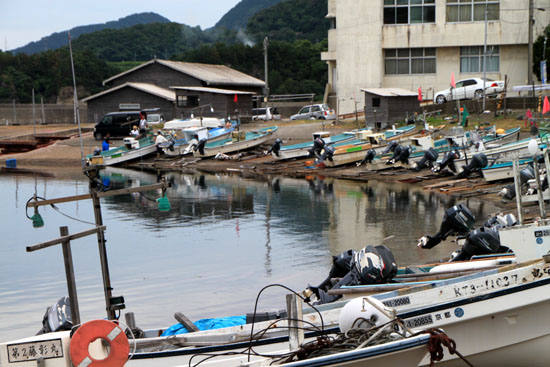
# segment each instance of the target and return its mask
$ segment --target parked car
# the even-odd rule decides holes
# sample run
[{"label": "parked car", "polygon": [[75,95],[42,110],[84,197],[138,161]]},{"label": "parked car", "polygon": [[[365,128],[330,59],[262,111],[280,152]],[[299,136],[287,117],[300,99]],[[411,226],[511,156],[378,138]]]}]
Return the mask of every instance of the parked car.
[{"label": "parked car", "polygon": [[482,78],[470,78],[468,79],[464,79],[456,82],[456,88],[448,88],[444,90],[436,92],[434,96],[434,103],[441,104],[449,100],[466,99],[483,99],[483,88],[485,84],[485,94],[488,95],[493,95],[504,91],[504,81],[495,81],[487,78],[485,83]]},{"label": "parked car", "polygon": [[328,119],[326,120],[336,119],[336,115],[334,110],[327,104],[312,104],[314,105],[309,105],[302,107],[298,113],[290,117],[291,120],[321,119]]},{"label": "parked car", "polygon": [[253,121],[258,120],[262,120],[266,121],[271,120],[280,120],[281,116],[279,112],[276,107],[268,107],[266,108],[253,108],[252,111],[252,119]]},{"label": "parked car", "polygon": [[153,115],[159,108],[154,109],[148,109],[140,111],[111,112],[104,115],[102,119],[94,126],[94,138],[99,141],[103,139],[108,133],[110,137],[128,137],[133,125],[139,125],[140,117],[140,112],[145,112],[149,118],[149,114]]}]

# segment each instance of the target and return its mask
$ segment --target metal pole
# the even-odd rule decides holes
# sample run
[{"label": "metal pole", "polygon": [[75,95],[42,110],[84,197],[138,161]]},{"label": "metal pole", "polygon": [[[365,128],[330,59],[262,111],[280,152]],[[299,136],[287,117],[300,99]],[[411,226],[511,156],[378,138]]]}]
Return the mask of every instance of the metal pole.
[{"label": "metal pole", "polygon": [[522,203],[521,198],[521,189],[519,173],[519,163],[518,158],[514,158],[513,163],[514,185],[516,193],[516,201],[518,216],[518,222],[521,226],[523,223]]},{"label": "metal pole", "polygon": [[[66,277],[71,310],[71,316],[73,325],[80,325],[80,317],[79,308],[76,285],[75,281],[73,263],[70,242],[68,240],[62,243],[62,249],[63,253]],[[67,225],[60,228],[60,236],[68,236],[69,233]]]},{"label": "metal pole", "polygon": [[[111,300],[112,296],[112,290],[109,272],[105,240],[103,231],[99,231],[97,234],[100,259],[103,279],[106,308],[108,319],[112,320],[116,319],[115,312],[112,308]],[[97,193],[93,187],[90,187],[90,193],[92,197],[96,227],[103,226],[100,202]]]},{"label": "metal pole", "polygon": [[35,138],[36,134],[36,130],[35,115],[35,102],[34,87],[32,90],[32,107],[33,125],[33,135]]},{"label": "metal pole", "polygon": [[486,2],[485,7],[485,36],[484,41],[483,62],[483,103],[482,112],[484,112],[486,108],[486,65],[487,43],[487,33],[488,11],[488,6]]},{"label": "metal pole", "polygon": [[43,101],[43,97],[41,97],[41,104],[42,120],[42,124],[43,124],[47,123],[45,121],[45,114]]},{"label": "metal pole", "polygon": [[80,119],[80,114],[79,110],[77,93],[75,73],[74,68],[74,64],[72,52],[71,37],[69,31],[68,35],[68,39],[70,54],[71,67],[73,82],[73,96],[74,98],[73,103],[75,123],[78,125],[79,137],[80,137],[81,159],[81,166],[83,170],[85,166],[85,160],[83,146],[81,126]]},{"label": "metal pole", "polygon": [[528,31],[528,83],[529,85],[533,84],[532,70],[533,62],[533,28],[534,4],[534,0],[529,0]]},{"label": "metal pole", "polygon": [[266,109],[267,107],[267,103],[269,100],[269,91],[268,70],[268,48],[269,42],[268,37],[264,37],[264,63],[265,71],[264,69],[265,87],[265,95]]}]

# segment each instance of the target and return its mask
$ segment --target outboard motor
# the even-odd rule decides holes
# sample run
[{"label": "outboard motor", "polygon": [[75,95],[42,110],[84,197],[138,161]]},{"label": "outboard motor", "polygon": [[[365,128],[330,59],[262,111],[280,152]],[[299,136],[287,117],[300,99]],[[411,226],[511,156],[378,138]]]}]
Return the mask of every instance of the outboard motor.
[{"label": "outboard motor", "polygon": [[43,326],[36,335],[39,335],[51,332],[54,332],[66,330],[71,330],[73,326],[71,315],[71,310],[70,306],[69,297],[66,296],[61,298],[53,305],[47,308],[47,309],[42,322]]},{"label": "outboard motor", "polygon": [[[520,187],[527,185],[529,180],[535,179],[535,174],[534,169],[532,165],[529,165],[521,170],[520,171]],[[505,199],[509,200],[513,200],[516,196],[515,184],[510,184],[505,187],[500,193]],[[546,185],[548,185],[548,181],[546,179]],[[543,191],[544,189],[544,181],[543,184]]]},{"label": "outboard motor", "polygon": [[488,160],[484,153],[478,153],[474,155],[473,156],[469,164],[463,168],[463,170],[458,176],[458,178],[464,178],[469,177],[469,176],[472,172],[481,171],[481,169],[487,167],[488,163]]},{"label": "outboard motor", "polygon": [[93,156],[97,156],[101,155],[101,149],[99,148],[95,148],[93,154]]},{"label": "outboard motor", "polygon": [[411,148],[409,147],[404,147],[398,144],[395,148],[394,153],[392,157],[386,164],[393,164],[397,162],[401,162],[405,164],[408,164],[408,156],[409,158],[411,152]]},{"label": "outboard motor", "polygon": [[475,217],[469,209],[464,204],[458,204],[446,210],[446,211],[438,233],[433,236],[424,236],[419,239],[418,246],[427,249],[431,249],[452,234],[465,234],[470,231],[475,221]]},{"label": "outboard motor", "polygon": [[435,161],[436,163],[438,156],[438,152],[432,147],[429,148],[429,149],[425,151],[423,158],[419,161],[415,168],[415,171],[418,172],[427,165],[427,167],[432,168]]},{"label": "outboard motor", "polygon": [[197,151],[198,150],[201,155],[205,155],[204,148],[207,142],[207,139],[205,138],[201,138],[198,143],[196,147],[195,146],[195,151]]},{"label": "outboard motor", "polygon": [[170,139],[168,146],[165,149],[171,150],[169,151],[173,152],[174,150],[175,141],[174,139]]},{"label": "outboard motor", "polygon": [[321,152],[325,146],[325,141],[321,138],[319,137],[314,140],[312,148],[308,151],[309,155],[309,157],[314,157],[321,158]]},{"label": "outboard motor", "polygon": [[436,173],[442,170],[447,167],[453,172],[456,172],[456,167],[454,163],[454,160],[460,158],[460,154],[458,150],[458,149],[455,148],[446,153],[443,158],[440,164],[437,165],[432,168],[432,172]]},{"label": "outboard motor", "polygon": [[266,154],[273,152],[274,155],[278,157],[280,156],[279,153],[281,148],[282,142],[283,141],[279,138],[277,138],[274,142],[270,149],[268,150]]},{"label": "outboard motor", "polygon": [[509,248],[500,246],[500,240],[498,230],[489,229],[489,228],[482,227],[481,229],[475,230],[469,233],[461,250],[452,257],[450,261],[458,261],[469,260],[472,256],[479,255],[484,255],[509,252]]},{"label": "outboard motor", "polygon": [[333,258],[333,266],[327,278],[317,287],[308,286],[304,294],[308,298],[314,294],[317,299],[313,304],[318,305],[328,303],[335,301],[342,297],[341,295],[328,295],[329,289],[338,289],[344,286],[367,284],[378,284],[386,282],[392,279],[397,273],[397,266],[392,253],[387,247],[382,245],[374,246],[369,245],[357,252],[349,250],[336,257]]},{"label": "outboard motor", "polygon": [[365,156],[361,161],[356,163],[356,164],[358,167],[364,163],[372,163],[372,162],[376,155],[376,151],[375,150],[371,148],[372,149],[367,150],[367,152]]},{"label": "outboard motor", "polygon": [[399,146],[399,144],[397,142],[393,141],[391,142],[390,142],[388,146],[383,152],[383,154],[384,154],[391,152],[389,151],[394,152],[397,146]]},{"label": "outboard motor", "polygon": [[327,159],[332,162],[333,161],[333,157],[335,150],[333,146],[329,145],[327,145],[324,150],[324,151],[321,156],[322,161],[327,160]]}]

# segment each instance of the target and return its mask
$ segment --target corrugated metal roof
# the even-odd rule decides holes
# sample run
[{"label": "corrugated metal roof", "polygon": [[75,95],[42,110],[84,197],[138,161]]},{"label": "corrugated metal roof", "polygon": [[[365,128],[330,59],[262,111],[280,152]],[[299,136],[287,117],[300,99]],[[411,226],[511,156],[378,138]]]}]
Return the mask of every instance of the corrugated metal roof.
[{"label": "corrugated metal roof", "polygon": [[156,59],[150,61],[105,80],[103,83],[104,85],[112,81],[137,70],[154,63],[158,63],[171,68],[182,73],[189,75],[203,81],[209,85],[215,84],[220,85],[236,85],[245,86],[264,87],[266,82],[248,75],[223,65],[218,65],[195,63],[182,62]]},{"label": "corrugated metal roof", "polygon": [[195,87],[175,86],[171,86],[170,88],[174,89],[178,89],[194,91],[212,93],[223,94],[234,95],[232,94],[249,95],[254,95],[257,93],[250,92],[222,89],[217,88],[201,87]]},{"label": "corrugated metal roof", "polygon": [[156,86],[156,85],[145,83],[132,83],[128,82],[119,86],[114,87],[83,99],[82,102],[85,102],[113,92],[120,89],[127,87],[131,87],[167,100],[173,102],[175,101],[175,92],[172,90]]},{"label": "corrugated metal roof", "polygon": [[360,90],[366,92],[373,94],[386,97],[403,96],[418,96],[418,93],[417,93],[407,90],[400,88],[365,88]]}]

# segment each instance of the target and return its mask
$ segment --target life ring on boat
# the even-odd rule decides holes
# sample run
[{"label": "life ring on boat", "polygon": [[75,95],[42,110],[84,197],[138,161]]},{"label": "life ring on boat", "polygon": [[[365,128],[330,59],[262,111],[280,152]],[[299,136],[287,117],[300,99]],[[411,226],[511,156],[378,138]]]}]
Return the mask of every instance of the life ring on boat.
[{"label": "life ring on boat", "polygon": [[[71,338],[69,350],[72,363],[74,367],[122,367],[128,359],[129,353],[129,344],[127,336],[121,328],[113,322],[106,320],[94,320],[86,323],[79,327]],[[109,344],[109,348],[108,355],[103,359],[95,359],[90,354],[89,345],[98,339],[102,339]]]}]

